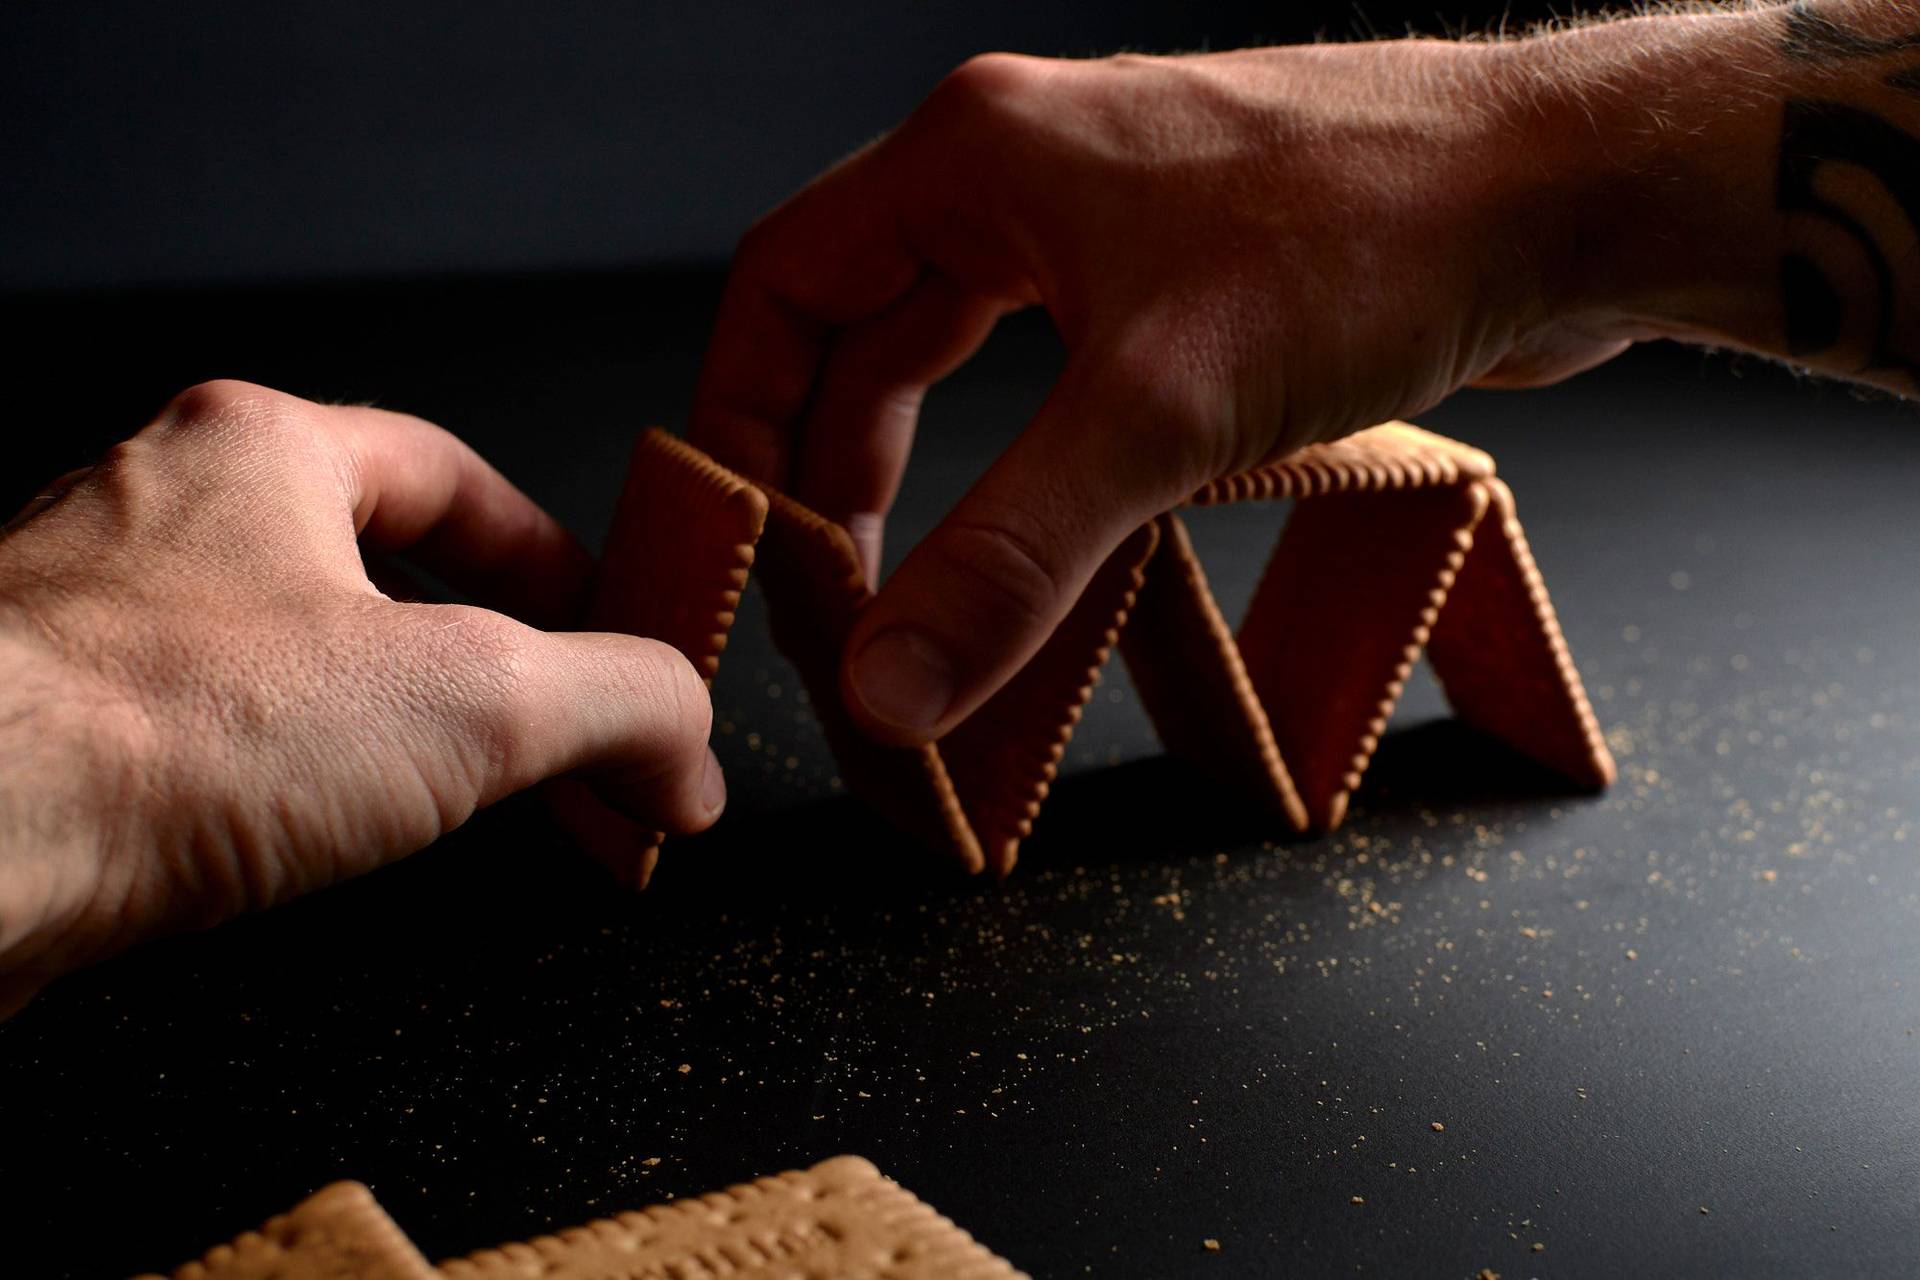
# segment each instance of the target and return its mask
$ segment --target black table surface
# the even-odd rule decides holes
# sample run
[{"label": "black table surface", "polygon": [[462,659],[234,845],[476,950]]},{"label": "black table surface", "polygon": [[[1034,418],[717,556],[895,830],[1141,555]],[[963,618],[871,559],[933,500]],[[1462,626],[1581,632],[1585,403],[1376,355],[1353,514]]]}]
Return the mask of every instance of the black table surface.
[{"label": "black table surface", "polygon": [[[1160,754],[1120,667],[1109,668],[1019,869],[1006,884],[954,878],[845,799],[790,671],[770,652],[751,596],[714,694],[733,807],[714,833],[673,844],[649,893],[618,892],[524,799],[505,803],[415,859],[282,909],[137,951],[57,984],[0,1032],[0,1273],[100,1275],[172,1266],[338,1178],[363,1179],[429,1256],[444,1256],[849,1152],[862,1154],[1033,1275],[1902,1275],[1920,1270],[1920,522],[1914,413],[1733,359],[1659,350],[1536,394],[1463,394],[1424,421],[1496,453],[1622,770],[1608,794],[1582,797],[1450,720],[1430,680],[1412,687],[1343,830],[1291,840]],[[681,421],[718,280],[688,276],[6,300],[19,342],[8,504],[140,422],[172,388],[216,374],[418,411],[459,430],[590,539],[605,527],[635,426]],[[931,401],[893,549],[919,533],[1038,404],[1060,355],[1044,325],[1020,319]],[[1195,535],[1229,611],[1243,606],[1284,512],[1272,506],[1199,513]]]}]

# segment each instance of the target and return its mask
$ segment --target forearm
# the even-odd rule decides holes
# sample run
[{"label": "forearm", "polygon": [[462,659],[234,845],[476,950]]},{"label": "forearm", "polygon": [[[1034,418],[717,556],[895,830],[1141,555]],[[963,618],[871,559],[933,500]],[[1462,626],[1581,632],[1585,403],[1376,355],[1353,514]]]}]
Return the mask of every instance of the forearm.
[{"label": "forearm", "polygon": [[[93,730],[88,698],[56,675],[44,656],[12,635],[0,635],[0,1017],[4,1017],[46,975],[69,965],[60,953],[82,915],[111,908],[103,888],[105,843],[113,811],[125,799],[104,761],[102,735]],[[15,618],[11,610],[0,610],[9,623]]]},{"label": "forearm", "polygon": [[1513,84],[1542,133],[1539,143],[1556,168],[1557,189],[1577,194],[1558,246],[1563,302],[1635,336],[1663,335],[1746,348],[1912,395],[1920,383],[1920,2],[1838,1],[1613,23],[1520,42],[1507,51]]}]

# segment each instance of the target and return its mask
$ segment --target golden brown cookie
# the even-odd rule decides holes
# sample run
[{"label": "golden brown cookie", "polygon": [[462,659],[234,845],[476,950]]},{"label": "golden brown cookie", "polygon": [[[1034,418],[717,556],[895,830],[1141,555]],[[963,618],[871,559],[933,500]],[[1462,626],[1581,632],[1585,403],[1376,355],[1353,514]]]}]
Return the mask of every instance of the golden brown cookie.
[{"label": "golden brown cookie", "polygon": [[1484,481],[1492,503],[1426,646],[1428,659],[1458,716],[1582,786],[1599,790],[1614,781],[1615,766],[1589,702],[1517,516],[1511,491],[1497,478]]},{"label": "golden brown cookie", "polygon": [[775,643],[801,677],[848,790],[902,830],[954,859],[969,873],[984,867],[983,853],[939,753],[933,746],[902,748],[879,744],[859,731],[843,707],[838,678],[840,656],[857,614],[871,596],[854,545],[845,530],[784,495],[770,493],[770,515],[761,546],[760,582]]},{"label": "golden brown cookie", "polygon": [[1327,830],[1339,825],[1458,570],[1488,501],[1485,489],[1473,482],[1410,490],[1339,492],[1301,502],[1293,513],[1249,607],[1237,641],[1255,692],[1266,712],[1280,751],[1300,791],[1312,828]]},{"label": "golden brown cookie", "polygon": [[1164,533],[1119,644],[1140,698],[1167,752],[1197,766],[1207,774],[1284,816],[1291,830],[1306,831],[1308,815],[1275,739],[1267,714],[1255,692],[1233,632],[1219,610],[1182,519],[1171,511],[1158,519]]},{"label": "golden brown cookie", "polygon": [[[758,489],[667,432],[652,427],[643,433],[632,454],[623,491],[602,555],[586,620],[589,629],[627,633],[667,641],[687,657],[710,686],[716,673],[767,515],[767,499]],[[646,885],[657,861],[662,837],[656,835],[650,846],[635,850],[631,864],[610,869],[637,888]],[[582,823],[596,820],[578,784],[571,784],[572,795],[556,802],[574,805]]]},{"label": "golden brown cookie", "polygon": [[651,1208],[442,1263],[439,1271],[449,1280],[783,1280],[799,1277],[832,1277],[836,1280],[1013,1280],[1021,1274],[861,1158],[843,1155],[814,1167]]},{"label": "golden brown cookie", "polygon": [[1020,843],[1027,837],[1056,776],[1061,759],[1114,644],[1125,625],[1161,536],[1157,521],[1138,529],[1104,562],[1065,619],[1033,658],[1000,690],[938,743],[991,871],[1003,879],[1014,867]]},{"label": "golden brown cookie", "polygon": [[[432,1268],[375,1201],[368,1189],[357,1182],[340,1182],[322,1189],[287,1213],[173,1271],[171,1280],[435,1280]],[[160,1280],[154,1275],[141,1280]]]}]

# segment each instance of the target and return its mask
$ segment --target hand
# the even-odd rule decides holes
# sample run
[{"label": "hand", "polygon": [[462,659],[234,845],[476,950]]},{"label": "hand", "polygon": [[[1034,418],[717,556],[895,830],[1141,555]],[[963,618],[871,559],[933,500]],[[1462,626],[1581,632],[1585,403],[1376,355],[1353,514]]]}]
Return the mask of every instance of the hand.
[{"label": "hand", "polygon": [[[546,514],[453,436],[419,419],[367,408],[325,407],[244,383],[215,383],[191,389],[97,466],[61,481],[0,534],[0,1002],[4,1014],[51,976],[160,930],[214,921],[361,872],[424,846],[486,804],[555,774],[576,773],[632,824],[636,850],[654,827],[685,833],[711,824],[725,798],[718,767],[705,747],[711,707],[697,673],[670,645],[618,635],[545,633],[507,615],[551,625],[571,619],[591,568],[586,552]],[[472,597],[505,609],[395,602],[373,587],[360,548],[407,555]]]},{"label": "hand", "polygon": [[1554,153],[1498,46],[1403,42],[1081,62],[985,55],[954,71],[902,127],[828,172],[753,228],[741,243],[698,389],[691,436],[727,464],[787,490],[850,529],[872,574],[926,388],[971,356],[1003,312],[1036,303],[1048,309],[1070,352],[1064,372],[1037,417],[882,589],[851,635],[842,676],[847,706],[873,736],[903,744],[935,739],[982,702],[1034,652],[1121,538],[1210,479],[1379,421],[1421,412],[1464,384],[1533,385],[1603,362],[1634,335],[1585,320],[1566,240],[1573,234],[1544,175]]}]

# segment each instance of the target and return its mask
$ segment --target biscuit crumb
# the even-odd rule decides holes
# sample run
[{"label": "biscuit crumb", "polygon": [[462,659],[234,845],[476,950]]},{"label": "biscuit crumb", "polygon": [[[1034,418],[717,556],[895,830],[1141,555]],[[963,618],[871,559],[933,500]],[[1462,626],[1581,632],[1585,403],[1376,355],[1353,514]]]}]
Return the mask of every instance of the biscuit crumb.
[{"label": "biscuit crumb", "polygon": [[1499,1274],[1490,1268],[1482,1268],[1473,1278],[1473,1280],[1500,1280]]},{"label": "biscuit crumb", "polygon": [[1439,1133],[1445,1131],[1445,1126],[1443,1122],[1435,1121],[1430,1123],[1432,1131]]},{"label": "biscuit crumb", "polygon": [[642,1159],[641,1164],[647,1167],[656,1167],[662,1163],[662,1158],[657,1156],[651,1156]]},{"label": "biscuit crumb", "polygon": [[1703,1205],[1699,1207],[1699,1214],[1706,1217],[1710,1212],[1709,1208]]},{"label": "biscuit crumb", "polygon": [[1357,1206],[1366,1204],[1365,1197],[1355,1195],[1350,1198],[1350,1203]]},{"label": "biscuit crumb", "polygon": [[1212,1252],[1219,1252],[1221,1248],[1220,1242],[1214,1238],[1205,1238],[1202,1242],[1202,1246],[1205,1251]]},{"label": "biscuit crumb", "polygon": [[692,1070],[691,1064],[687,1063],[682,1063],[676,1069],[679,1074],[690,1074]]},{"label": "biscuit crumb", "polygon": [[1531,1252],[1539,1253],[1544,1251],[1546,1247],[1542,1242],[1534,1242],[1529,1246]]}]

